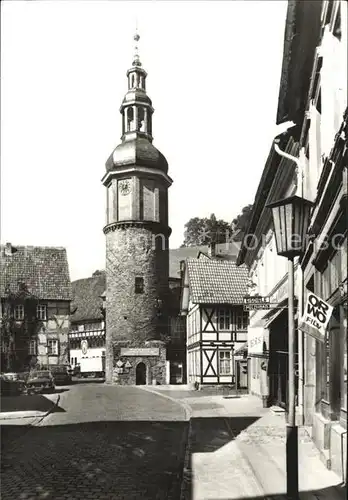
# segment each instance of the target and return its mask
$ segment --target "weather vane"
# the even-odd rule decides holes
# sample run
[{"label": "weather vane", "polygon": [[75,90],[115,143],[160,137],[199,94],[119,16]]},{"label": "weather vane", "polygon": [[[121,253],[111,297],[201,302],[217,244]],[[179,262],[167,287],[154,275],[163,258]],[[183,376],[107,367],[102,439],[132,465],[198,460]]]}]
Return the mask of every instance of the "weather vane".
[{"label": "weather vane", "polygon": [[137,16],[135,21],[136,26],[135,33],[133,38],[135,43],[134,46],[134,52],[133,65],[136,66],[141,66],[138,49],[138,43],[140,39],[140,36],[138,32],[138,21]]}]

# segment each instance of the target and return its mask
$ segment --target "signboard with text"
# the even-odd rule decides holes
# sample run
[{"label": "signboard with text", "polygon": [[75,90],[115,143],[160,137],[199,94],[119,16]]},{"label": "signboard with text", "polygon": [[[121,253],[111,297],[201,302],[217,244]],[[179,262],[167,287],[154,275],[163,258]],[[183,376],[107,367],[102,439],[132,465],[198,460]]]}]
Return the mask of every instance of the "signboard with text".
[{"label": "signboard with text", "polygon": [[269,297],[259,296],[252,296],[250,297],[244,297],[243,300],[243,308],[245,311],[258,310],[263,310],[270,309],[270,299]]},{"label": "signboard with text", "polygon": [[263,352],[264,333],[264,329],[261,327],[249,327],[248,330],[248,354],[262,354]]},{"label": "signboard with text", "polygon": [[306,303],[304,313],[299,323],[298,328],[302,330],[306,334],[310,335],[320,341],[325,343],[325,332],[333,311],[333,307],[322,299],[309,291]]},{"label": "signboard with text", "polygon": [[160,352],[159,353],[159,348],[121,348],[121,356],[137,356],[141,357],[142,356],[159,356]]},{"label": "signboard with text", "polygon": [[87,355],[88,349],[88,341],[86,340],[82,340],[81,343],[81,347],[82,353],[83,355]]}]

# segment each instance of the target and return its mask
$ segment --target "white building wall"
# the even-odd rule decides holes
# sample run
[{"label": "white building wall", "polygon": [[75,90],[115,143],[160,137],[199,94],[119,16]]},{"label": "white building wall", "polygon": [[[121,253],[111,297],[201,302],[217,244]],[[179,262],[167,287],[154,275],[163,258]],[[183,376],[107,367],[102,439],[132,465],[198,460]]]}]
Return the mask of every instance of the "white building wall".
[{"label": "white building wall", "polygon": [[88,348],[87,354],[85,357],[82,353],[82,349],[71,349],[70,352],[70,363],[73,367],[80,363],[83,356],[84,357],[92,358],[95,357],[101,357],[104,353],[105,355],[105,347],[101,348]]}]

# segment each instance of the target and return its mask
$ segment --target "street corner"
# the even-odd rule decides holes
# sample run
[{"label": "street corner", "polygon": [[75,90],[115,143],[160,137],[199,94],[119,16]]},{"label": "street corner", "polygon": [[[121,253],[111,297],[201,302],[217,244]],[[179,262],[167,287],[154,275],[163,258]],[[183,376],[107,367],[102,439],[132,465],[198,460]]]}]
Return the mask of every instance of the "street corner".
[{"label": "street corner", "polygon": [[60,394],[54,393],[50,394],[39,394],[28,396],[26,395],[1,397],[0,425],[4,425],[8,424],[15,425],[31,425],[39,419],[44,417],[57,410],[60,399]]},{"label": "street corner", "polygon": [[192,414],[192,410],[191,406],[180,397],[174,397],[178,395],[174,392],[169,395],[162,390],[156,388],[152,386],[137,386],[140,390],[146,391],[156,396],[159,396],[166,400],[170,401],[178,406],[184,411],[185,419],[186,421],[190,421]]}]

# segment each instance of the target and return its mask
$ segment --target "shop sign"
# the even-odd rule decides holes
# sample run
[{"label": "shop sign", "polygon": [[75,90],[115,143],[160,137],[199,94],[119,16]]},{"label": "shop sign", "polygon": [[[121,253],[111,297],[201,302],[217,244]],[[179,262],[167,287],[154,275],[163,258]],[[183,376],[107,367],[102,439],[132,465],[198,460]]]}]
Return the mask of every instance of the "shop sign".
[{"label": "shop sign", "polygon": [[265,296],[253,296],[251,297],[243,297],[243,308],[245,311],[256,310],[261,310],[270,309],[270,298]]},{"label": "shop sign", "polygon": [[86,340],[82,340],[81,343],[81,347],[82,353],[83,355],[87,355],[88,349],[88,341]]},{"label": "shop sign", "polygon": [[145,356],[159,356],[159,348],[121,348],[121,356],[140,356],[138,357]]},{"label": "shop sign", "polygon": [[322,299],[309,291],[304,313],[299,324],[299,328],[307,334],[312,336],[321,342],[325,342],[325,332],[333,311],[333,307]]},{"label": "shop sign", "polygon": [[249,326],[248,333],[248,354],[262,354],[263,352],[264,330],[262,327],[258,327],[250,328]]}]

